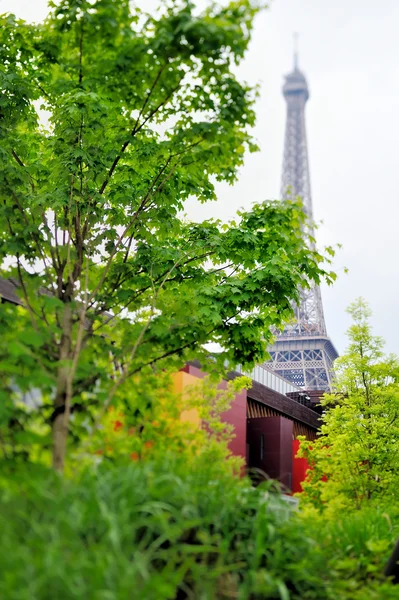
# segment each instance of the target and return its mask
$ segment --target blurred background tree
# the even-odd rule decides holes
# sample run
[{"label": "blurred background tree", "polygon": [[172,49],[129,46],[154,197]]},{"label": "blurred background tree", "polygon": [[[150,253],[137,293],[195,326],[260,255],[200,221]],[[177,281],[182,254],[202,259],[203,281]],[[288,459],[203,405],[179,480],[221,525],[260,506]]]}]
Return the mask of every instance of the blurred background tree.
[{"label": "blurred background tree", "polygon": [[301,441],[301,454],[307,457],[312,467],[304,484],[303,502],[310,502],[322,509],[357,509],[371,501],[389,504],[397,495],[399,464],[399,361],[395,355],[384,356],[382,339],[373,335],[370,322],[371,311],[364,299],[359,299],[348,308],[354,324],[348,329],[349,345],[345,354],[334,363],[336,374],[336,393],[324,396],[322,403],[325,408],[320,434],[314,442]]}]

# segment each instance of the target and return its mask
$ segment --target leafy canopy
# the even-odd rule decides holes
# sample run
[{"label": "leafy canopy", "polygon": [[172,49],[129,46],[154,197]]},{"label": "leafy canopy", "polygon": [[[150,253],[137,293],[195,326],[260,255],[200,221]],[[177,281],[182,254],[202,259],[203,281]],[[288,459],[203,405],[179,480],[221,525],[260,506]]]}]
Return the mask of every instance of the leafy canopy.
[{"label": "leafy canopy", "polygon": [[[257,149],[251,137],[256,90],[238,80],[234,69],[247,51],[253,20],[259,8],[252,0],[237,0],[198,11],[193,2],[164,1],[154,17],[125,0],[64,0],[51,6],[46,22],[33,26],[8,15],[1,16],[0,41],[0,200],[0,257],[3,277],[12,277],[23,308],[3,304],[0,317],[0,353],[3,382],[2,399],[7,407],[3,422],[9,424],[15,406],[10,396],[14,385],[23,391],[39,389],[44,431],[51,423],[55,466],[63,469],[70,415],[79,409],[91,420],[95,410],[127,392],[131,375],[181,367],[190,357],[207,361],[206,343],[214,342],[221,349],[218,364],[252,363],[264,358],[272,327],[280,327],[291,315],[291,301],[297,299],[297,289],[334,276],[321,266],[323,259],[303,232],[305,218],[299,202],[265,202],[239,214],[236,221],[228,224],[210,220],[194,224],[181,217],[185,201],[193,196],[203,203],[215,199],[215,181],[234,183],[246,152]],[[22,408],[17,420],[21,428],[28,419]]]}]

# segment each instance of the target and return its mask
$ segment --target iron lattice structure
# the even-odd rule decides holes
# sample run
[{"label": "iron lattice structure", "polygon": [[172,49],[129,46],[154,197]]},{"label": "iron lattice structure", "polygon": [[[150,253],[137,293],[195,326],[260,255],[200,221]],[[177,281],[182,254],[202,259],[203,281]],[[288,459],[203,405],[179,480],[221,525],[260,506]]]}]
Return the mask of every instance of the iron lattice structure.
[{"label": "iron lattice structure", "polygon": [[[307,390],[331,390],[333,378],[333,362],[338,355],[327,334],[320,290],[318,286],[314,286],[310,289],[301,289],[301,300],[299,305],[294,306],[295,320],[278,336],[274,345],[269,350],[272,359],[266,366],[294,384]],[[309,96],[307,81],[298,67],[295,55],[293,71],[284,78],[283,93],[287,106],[287,110],[281,192],[282,197],[287,198],[300,196],[303,202],[304,209],[309,219],[308,227],[314,238],[312,222],[313,217],[305,118],[305,106]]]}]

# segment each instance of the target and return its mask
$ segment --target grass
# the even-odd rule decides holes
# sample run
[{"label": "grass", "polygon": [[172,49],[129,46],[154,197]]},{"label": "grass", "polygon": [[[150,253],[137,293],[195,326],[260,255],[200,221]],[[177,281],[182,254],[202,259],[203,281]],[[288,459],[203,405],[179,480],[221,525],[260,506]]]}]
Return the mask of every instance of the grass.
[{"label": "grass", "polygon": [[204,459],[189,466],[176,456],[167,456],[155,462],[133,464],[128,467],[99,468],[82,474],[74,481],[63,481],[49,471],[16,473],[11,480],[0,482],[0,541],[2,552],[0,564],[0,597],[6,600],[67,600],[74,599],[107,600],[228,599],[334,599],[399,598],[399,590],[381,579],[380,572],[397,531],[383,514],[358,516],[338,522],[309,522],[295,515],[288,505],[281,502],[269,483],[254,489],[246,479],[238,480],[225,469]]}]

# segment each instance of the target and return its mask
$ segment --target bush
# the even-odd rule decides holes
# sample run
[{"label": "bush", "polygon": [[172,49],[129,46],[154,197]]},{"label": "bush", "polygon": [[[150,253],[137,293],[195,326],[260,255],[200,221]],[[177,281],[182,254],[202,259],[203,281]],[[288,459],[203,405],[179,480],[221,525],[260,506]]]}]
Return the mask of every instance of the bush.
[{"label": "bush", "polygon": [[338,594],[337,598],[380,599],[399,598],[399,587],[392,586],[383,576],[384,569],[390,554],[399,535],[399,527],[397,508],[391,506],[387,507],[370,506],[359,511],[336,513],[329,513],[328,517],[323,513],[307,509],[300,517],[305,531],[310,538],[319,540],[320,550],[324,558],[324,565],[322,571],[322,575],[337,581],[337,589],[341,589],[342,596]]},{"label": "bush", "polygon": [[0,597],[9,600],[50,600],[59,599],[122,600],[136,598],[143,600],[184,599],[276,599],[397,598],[394,586],[380,584],[373,572],[356,571],[353,564],[339,567],[338,558],[347,555],[346,540],[334,548],[343,531],[338,531],[336,538],[318,534],[292,512],[273,490],[272,484],[266,482],[254,490],[246,479],[238,480],[204,454],[188,471],[183,461],[175,456],[165,456],[156,462],[138,462],[125,467],[106,468],[103,463],[98,469],[85,472],[75,481],[62,480],[51,472],[15,473],[12,479],[0,484],[0,539],[2,554],[0,565]]}]

